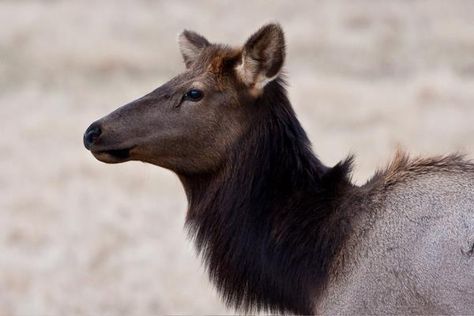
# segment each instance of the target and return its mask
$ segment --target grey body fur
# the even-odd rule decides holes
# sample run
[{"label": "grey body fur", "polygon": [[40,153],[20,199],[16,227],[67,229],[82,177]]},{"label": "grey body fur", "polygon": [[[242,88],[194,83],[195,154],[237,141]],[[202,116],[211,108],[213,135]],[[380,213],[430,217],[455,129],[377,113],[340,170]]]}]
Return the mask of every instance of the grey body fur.
[{"label": "grey body fur", "polygon": [[361,188],[366,191],[365,209],[356,221],[353,236],[342,253],[339,268],[316,307],[317,313],[330,314],[474,314],[474,165],[454,156],[429,160],[410,161],[399,154],[387,172],[380,174],[372,181]]}]

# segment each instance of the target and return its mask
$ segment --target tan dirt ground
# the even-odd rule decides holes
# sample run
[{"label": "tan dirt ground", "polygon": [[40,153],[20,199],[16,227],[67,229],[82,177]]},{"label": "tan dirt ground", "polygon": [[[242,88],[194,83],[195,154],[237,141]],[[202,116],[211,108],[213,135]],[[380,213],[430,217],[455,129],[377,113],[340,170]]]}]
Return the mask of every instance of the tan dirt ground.
[{"label": "tan dirt ground", "polygon": [[325,163],[332,165],[350,153],[356,154],[355,182],[364,183],[377,168],[386,165],[398,144],[415,154],[439,154],[460,150],[474,157],[474,1],[464,1],[174,1],[119,0],[83,1],[28,1],[2,0],[0,4],[0,203],[0,315],[6,316],[207,314],[228,313],[209,283],[203,268],[183,230],[186,202],[180,183],[172,173],[146,164],[105,165],[96,161],[82,146],[82,133],[91,122],[125,103],[150,91],[184,68],[175,42],[177,35],[184,27],[201,32],[212,41],[240,44],[264,22],[279,21],[286,31],[288,46],[287,70],[290,95],[297,113],[313,142],[315,150]]}]

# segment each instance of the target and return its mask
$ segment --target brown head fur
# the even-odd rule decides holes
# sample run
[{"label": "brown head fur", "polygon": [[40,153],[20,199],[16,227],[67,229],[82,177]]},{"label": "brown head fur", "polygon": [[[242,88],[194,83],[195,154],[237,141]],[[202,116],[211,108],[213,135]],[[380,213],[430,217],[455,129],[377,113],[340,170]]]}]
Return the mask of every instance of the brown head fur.
[{"label": "brown head fur", "polygon": [[218,44],[212,44],[202,36],[192,31],[184,31],[179,37],[180,48],[186,67],[184,72],[150,93],[120,108],[92,124],[84,138],[85,145],[100,161],[114,163],[130,160],[139,160],[151,163],[173,170],[180,174],[205,172],[218,169],[223,163],[230,148],[247,128],[255,109],[251,106],[262,92],[266,83],[276,77],[282,68],[284,55],[284,44],[283,33],[278,25],[271,24],[263,27],[251,37],[243,47],[235,48]]}]

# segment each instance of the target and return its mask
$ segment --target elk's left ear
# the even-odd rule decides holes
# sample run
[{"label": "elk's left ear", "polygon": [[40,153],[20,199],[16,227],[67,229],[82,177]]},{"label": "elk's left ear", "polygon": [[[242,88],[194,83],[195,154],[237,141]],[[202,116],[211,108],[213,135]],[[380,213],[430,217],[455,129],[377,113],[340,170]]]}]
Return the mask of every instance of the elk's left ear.
[{"label": "elk's left ear", "polygon": [[277,77],[283,65],[285,57],[285,43],[283,31],[278,24],[268,24],[261,28],[249,38],[243,48],[242,55],[242,61],[236,68],[237,74],[247,86],[256,92],[261,91],[266,84]]},{"label": "elk's left ear", "polygon": [[180,50],[184,60],[186,67],[189,68],[197,58],[205,47],[210,46],[210,44],[207,39],[197,33],[191,31],[185,30],[179,35],[178,39]]}]

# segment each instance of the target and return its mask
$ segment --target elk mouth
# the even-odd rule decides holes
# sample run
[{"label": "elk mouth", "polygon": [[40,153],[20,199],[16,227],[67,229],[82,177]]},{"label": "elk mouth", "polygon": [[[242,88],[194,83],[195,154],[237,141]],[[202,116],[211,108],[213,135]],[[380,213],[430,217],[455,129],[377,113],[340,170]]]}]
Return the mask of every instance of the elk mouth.
[{"label": "elk mouth", "polygon": [[91,150],[91,151],[95,158],[103,162],[108,163],[117,163],[124,162],[130,160],[130,152],[134,147],[134,146],[126,148],[120,149],[97,150]]}]

